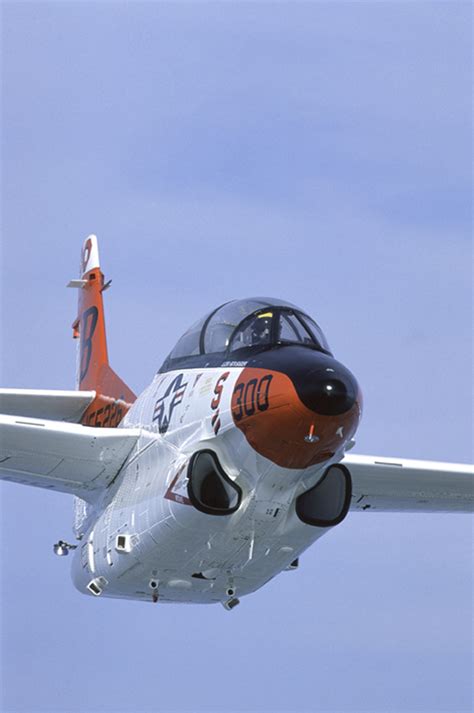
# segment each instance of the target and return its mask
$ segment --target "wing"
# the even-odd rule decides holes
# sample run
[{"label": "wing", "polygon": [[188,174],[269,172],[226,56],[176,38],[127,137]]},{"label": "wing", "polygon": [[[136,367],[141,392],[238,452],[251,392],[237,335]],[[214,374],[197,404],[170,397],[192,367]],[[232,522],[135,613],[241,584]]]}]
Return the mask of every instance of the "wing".
[{"label": "wing", "polygon": [[0,414],[22,416],[78,423],[86,409],[96,396],[96,391],[66,391],[46,390],[6,389],[0,389]]},{"label": "wing", "polygon": [[109,485],[116,476],[137,441],[139,434],[139,429],[111,428],[96,428],[56,421],[50,421],[18,416],[0,415],[0,479],[74,494],[88,501],[93,501],[100,490]]},{"label": "wing", "polygon": [[347,454],[342,462],[350,471],[353,484],[351,510],[384,512],[474,512],[474,466],[461,464],[368,456]]}]

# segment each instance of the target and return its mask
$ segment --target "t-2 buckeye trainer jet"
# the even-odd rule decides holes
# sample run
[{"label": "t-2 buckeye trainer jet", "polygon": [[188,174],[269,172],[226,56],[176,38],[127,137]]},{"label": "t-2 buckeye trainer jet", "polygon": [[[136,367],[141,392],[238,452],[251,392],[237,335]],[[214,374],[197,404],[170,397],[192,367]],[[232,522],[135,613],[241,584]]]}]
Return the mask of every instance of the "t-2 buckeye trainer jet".
[{"label": "t-2 buckeye trainer jet", "polygon": [[53,547],[60,556],[74,549],[73,581],[84,594],[159,602],[222,603],[228,610],[239,604],[239,598],[258,589],[283,570],[296,569],[301,553],[344,519],[349,511],[473,512],[474,469],[468,465],[362,456],[350,453],[361,414],[362,395],[354,375],[334,357],[319,326],[304,311],[286,301],[261,297],[233,300],[209,312],[181,337],[148,387],[137,398],[108,364],[102,292],[108,287],[100,268],[97,238],[91,234],[83,245],[81,278],[68,283],[79,293],[79,309],[72,335],[79,340],[77,391],[0,390],[0,478],[75,495],[75,546],[61,540]]}]

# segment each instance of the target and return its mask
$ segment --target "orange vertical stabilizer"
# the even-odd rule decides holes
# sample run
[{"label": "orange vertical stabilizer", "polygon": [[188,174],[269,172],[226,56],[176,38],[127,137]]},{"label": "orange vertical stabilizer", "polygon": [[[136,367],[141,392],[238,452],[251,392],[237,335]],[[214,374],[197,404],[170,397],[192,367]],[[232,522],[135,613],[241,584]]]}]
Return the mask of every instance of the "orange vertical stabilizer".
[{"label": "orange vertical stabilizer", "polygon": [[79,339],[79,351],[77,367],[77,389],[82,390],[96,390],[96,397],[82,416],[81,421],[84,425],[103,427],[114,427],[118,425],[127,411],[136,399],[136,395],[130,389],[109,366],[102,293],[108,286],[104,281],[104,276],[100,269],[98,243],[96,235],[90,235],[84,242],[81,258],[81,279],[71,281],[68,286],[79,288],[78,316],[73,325],[73,337]]}]

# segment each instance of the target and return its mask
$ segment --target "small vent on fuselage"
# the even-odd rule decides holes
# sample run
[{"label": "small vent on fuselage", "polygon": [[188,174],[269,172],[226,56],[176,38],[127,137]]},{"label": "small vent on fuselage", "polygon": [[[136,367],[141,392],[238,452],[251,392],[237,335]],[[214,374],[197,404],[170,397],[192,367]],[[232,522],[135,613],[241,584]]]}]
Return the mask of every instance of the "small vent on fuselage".
[{"label": "small vent on fuselage", "polygon": [[220,464],[215,453],[209,450],[202,450],[192,456],[188,469],[188,494],[191,501],[196,508],[204,513],[218,515],[227,515],[236,511],[240,504],[242,491],[227,475]]},{"label": "small vent on fuselage", "polygon": [[92,580],[88,583],[87,588],[94,596],[101,596],[103,589],[108,583],[105,577],[100,576]]},{"label": "small vent on fuselage", "polygon": [[115,548],[118,552],[122,552],[129,553],[132,548],[131,535],[127,534],[120,534],[116,536]]}]

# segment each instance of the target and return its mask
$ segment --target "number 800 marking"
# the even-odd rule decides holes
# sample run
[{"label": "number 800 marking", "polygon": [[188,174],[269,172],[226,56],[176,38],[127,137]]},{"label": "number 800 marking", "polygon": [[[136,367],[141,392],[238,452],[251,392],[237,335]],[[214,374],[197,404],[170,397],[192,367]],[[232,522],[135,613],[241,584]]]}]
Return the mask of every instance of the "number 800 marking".
[{"label": "number 800 marking", "polygon": [[255,414],[257,410],[261,412],[266,411],[269,407],[269,392],[270,384],[273,378],[272,374],[267,374],[259,380],[255,378],[250,379],[247,383],[239,383],[234,389],[235,403],[233,410],[233,414],[236,421],[240,421],[245,416],[249,417]]}]

